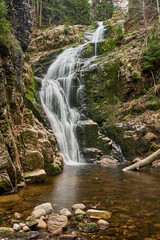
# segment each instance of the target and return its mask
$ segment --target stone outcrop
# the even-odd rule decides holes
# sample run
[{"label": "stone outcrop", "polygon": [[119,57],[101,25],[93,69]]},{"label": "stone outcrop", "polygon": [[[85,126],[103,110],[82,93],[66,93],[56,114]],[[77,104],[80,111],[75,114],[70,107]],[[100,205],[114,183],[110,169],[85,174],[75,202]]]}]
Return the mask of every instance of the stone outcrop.
[{"label": "stone outcrop", "polygon": [[21,0],[16,1],[12,0],[6,0],[7,6],[9,11],[8,15],[13,28],[15,31],[16,36],[23,50],[26,50],[30,41],[30,36],[32,29],[33,25],[34,9],[34,4],[33,0]]},{"label": "stone outcrop", "polygon": [[33,9],[33,0],[21,1],[6,1],[9,9],[8,18],[11,22],[12,26],[12,31],[15,35],[11,34],[11,40],[9,44],[2,42],[3,46],[0,48],[5,50],[0,52],[0,135],[0,193],[11,191],[22,185],[26,182],[40,182],[45,180],[47,174],[55,174],[61,171],[63,167],[62,157],[59,154],[55,138],[52,132],[48,130],[44,125],[45,120],[40,112],[39,107],[37,103],[36,89],[32,69],[27,58],[25,60],[23,51],[27,49],[30,39],[30,35],[32,28],[34,7]]}]

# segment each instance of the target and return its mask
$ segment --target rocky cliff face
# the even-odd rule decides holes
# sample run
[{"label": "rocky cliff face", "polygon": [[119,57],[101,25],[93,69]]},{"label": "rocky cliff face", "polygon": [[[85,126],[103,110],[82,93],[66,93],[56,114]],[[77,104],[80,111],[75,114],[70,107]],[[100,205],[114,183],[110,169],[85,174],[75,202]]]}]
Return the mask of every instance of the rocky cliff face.
[{"label": "rocky cliff face", "polygon": [[62,170],[62,158],[59,154],[53,133],[48,131],[37,119],[38,112],[38,108],[36,108],[36,95],[31,66],[27,63],[27,59],[24,59],[24,51],[27,47],[29,43],[31,30],[33,19],[33,9],[32,0],[26,1],[6,1],[9,7],[9,18],[12,24],[15,35],[12,34],[10,44],[2,46],[3,51],[0,54],[0,136],[0,193],[13,190],[19,186],[23,186],[27,182],[36,182],[45,181],[46,173],[50,174],[54,174]]}]

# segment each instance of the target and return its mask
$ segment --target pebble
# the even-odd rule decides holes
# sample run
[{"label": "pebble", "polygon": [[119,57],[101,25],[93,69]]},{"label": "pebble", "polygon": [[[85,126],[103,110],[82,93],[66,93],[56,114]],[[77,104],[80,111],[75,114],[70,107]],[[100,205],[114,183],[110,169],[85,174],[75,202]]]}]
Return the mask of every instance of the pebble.
[{"label": "pebble", "polygon": [[21,228],[19,224],[15,223],[13,226],[13,230],[16,231],[17,231],[21,230]]},{"label": "pebble", "polygon": [[73,214],[76,215],[85,215],[85,212],[80,209],[76,209],[75,213]]},{"label": "pebble", "polygon": [[23,231],[26,232],[30,231],[30,228],[29,227],[25,225],[23,228]]},{"label": "pebble", "polygon": [[97,224],[101,230],[104,230],[108,228],[109,227],[109,223],[107,221],[103,220],[99,220],[97,223]]},{"label": "pebble", "polygon": [[21,214],[17,212],[15,212],[14,217],[15,219],[19,219],[23,217],[22,214]]}]

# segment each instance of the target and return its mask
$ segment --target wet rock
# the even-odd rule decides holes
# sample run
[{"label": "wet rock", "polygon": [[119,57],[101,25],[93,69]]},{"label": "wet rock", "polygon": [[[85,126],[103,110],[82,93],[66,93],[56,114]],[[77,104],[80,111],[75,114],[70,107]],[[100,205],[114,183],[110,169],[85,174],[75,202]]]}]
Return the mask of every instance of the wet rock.
[{"label": "wet rock", "polygon": [[103,219],[110,219],[112,214],[111,212],[107,211],[97,210],[93,209],[89,209],[88,211],[87,209],[86,215],[91,216],[89,215],[99,217]]},{"label": "wet rock", "polygon": [[62,228],[59,228],[57,229],[50,234],[48,235],[51,237],[57,236],[62,234],[63,231]]},{"label": "wet rock", "polygon": [[84,210],[86,207],[84,204],[80,203],[81,204],[77,203],[79,204],[74,204],[72,207],[72,208],[75,212],[77,209]]},{"label": "wet rock", "polygon": [[76,209],[74,215],[85,215],[85,212],[80,209]]},{"label": "wet rock", "polygon": [[14,232],[13,228],[5,227],[0,227],[0,234],[10,233]]},{"label": "wet rock", "polygon": [[24,223],[19,223],[20,228],[23,229],[24,225],[25,226],[27,225]]},{"label": "wet rock", "polygon": [[87,233],[91,233],[99,231],[97,230],[99,229],[97,224],[95,223],[88,223],[84,224],[80,224],[77,226],[79,230],[79,231]]},{"label": "wet rock", "polygon": [[44,229],[43,230],[47,229],[47,225],[46,222],[41,219],[37,219],[38,223],[38,225],[36,227],[37,231],[38,230]]},{"label": "wet rock", "polygon": [[65,216],[68,218],[69,218],[73,215],[72,214],[68,209],[64,208],[60,210],[60,215],[64,215]]},{"label": "wet rock", "polygon": [[14,214],[14,218],[17,219],[19,219],[23,217],[22,214],[21,214],[17,212]]},{"label": "wet rock", "polygon": [[37,226],[38,225],[38,221],[34,218],[31,216],[29,216],[26,220],[26,225],[31,228]]},{"label": "wet rock", "polygon": [[53,211],[52,205],[49,203],[45,203],[40,205],[39,205],[35,207],[33,211],[37,210],[38,209],[42,209],[46,211],[46,214],[51,214]]},{"label": "wet rock", "polygon": [[103,220],[99,220],[97,223],[97,225],[100,227],[98,228],[104,230],[107,229],[109,227],[109,223],[107,221]]},{"label": "wet rock", "polygon": [[29,172],[24,173],[24,177],[27,183],[32,183],[45,182],[46,180],[46,174],[45,170],[41,169],[36,169],[36,170]]},{"label": "wet rock", "polygon": [[26,232],[30,231],[30,228],[29,227],[25,225],[22,229],[23,229],[24,232]]},{"label": "wet rock", "polygon": [[82,151],[83,153],[83,155],[85,159],[88,163],[92,163],[97,161],[96,160],[100,159],[101,151],[100,149],[94,148],[86,148]]},{"label": "wet rock", "polygon": [[[4,170],[0,172],[0,193],[5,193],[3,192],[11,191],[13,188],[10,178],[6,170]],[[1,161],[1,156],[0,159]]]},{"label": "wet rock", "polygon": [[98,162],[99,164],[105,167],[109,167],[116,166],[120,164],[121,163],[117,162],[119,161],[110,156],[103,156],[103,158],[99,161]]},{"label": "wet rock", "polygon": [[50,231],[54,231],[60,228],[62,228],[62,229],[67,227],[68,223],[68,218],[65,216],[53,213],[49,215],[48,222],[48,230]]},{"label": "wet rock", "polygon": [[21,228],[19,224],[15,223],[13,226],[13,230],[15,231],[19,231]]},{"label": "wet rock", "polygon": [[31,215],[33,218],[38,219],[45,215],[46,213],[46,211],[44,209],[40,208],[41,209],[37,209],[31,213]]},{"label": "wet rock", "polygon": [[121,162],[123,162],[125,159],[122,152],[121,147],[113,142],[112,144],[112,148],[111,155],[114,159],[116,159]]},{"label": "wet rock", "polygon": [[84,217],[83,215],[76,215],[75,217],[78,222],[82,222]]}]

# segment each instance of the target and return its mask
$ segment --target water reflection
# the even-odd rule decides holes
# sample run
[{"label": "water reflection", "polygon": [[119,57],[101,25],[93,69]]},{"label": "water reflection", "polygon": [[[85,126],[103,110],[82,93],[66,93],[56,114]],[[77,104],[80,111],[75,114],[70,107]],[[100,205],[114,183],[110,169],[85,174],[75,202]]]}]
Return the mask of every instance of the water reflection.
[{"label": "water reflection", "polygon": [[[144,239],[151,236],[154,239],[158,239],[157,236],[160,236],[160,228],[159,224],[160,218],[159,214],[160,210],[160,190],[159,186],[160,180],[160,171],[156,169],[147,169],[141,172],[122,172],[120,168],[103,168],[99,166],[87,165],[83,166],[66,166],[63,174],[53,177],[48,177],[47,183],[40,185],[31,185],[14,195],[0,197],[0,210],[3,214],[7,211],[13,212],[17,211],[23,213],[25,217],[30,213],[35,206],[44,202],[50,202],[53,204],[56,212],[63,207],[71,208],[72,204],[79,202],[83,202],[88,208],[97,206],[97,209],[108,210],[112,213],[112,218],[109,220],[110,224],[110,228],[106,231],[101,233],[103,240],[107,234],[107,236],[113,236],[117,239]],[[96,237],[93,239],[101,239]]]}]

